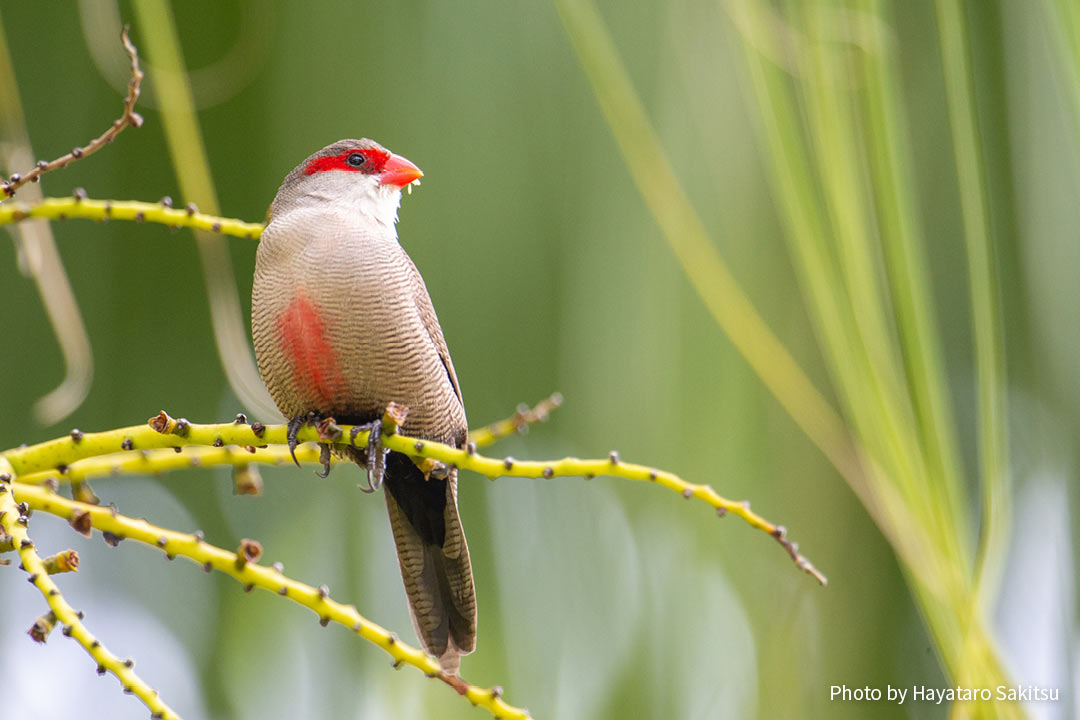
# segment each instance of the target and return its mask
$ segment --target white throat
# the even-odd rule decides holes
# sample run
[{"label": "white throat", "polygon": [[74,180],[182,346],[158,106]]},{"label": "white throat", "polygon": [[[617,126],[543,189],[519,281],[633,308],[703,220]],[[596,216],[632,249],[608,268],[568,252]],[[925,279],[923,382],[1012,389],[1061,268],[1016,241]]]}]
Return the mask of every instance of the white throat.
[{"label": "white throat", "polygon": [[367,183],[353,183],[354,192],[349,193],[348,202],[353,206],[349,209],[357,212],[394,231],[394,226],[398,221],[398,211],[401,200],[401,189],[392,185],[377,184],[373,187],[366,187]]},{"label": "white throat", "polygon": [[334,173],[325,173],[316,183],[310,183],[298,200],[300,204],[311,207],[324,207],[329,204],[350,216],[358,216],[383,228],[396,238],[395,224],[398,220],[398,210],[401,199],[401,189],[395,186],[380,184],[375,176],[361,176],[351,173]]}]

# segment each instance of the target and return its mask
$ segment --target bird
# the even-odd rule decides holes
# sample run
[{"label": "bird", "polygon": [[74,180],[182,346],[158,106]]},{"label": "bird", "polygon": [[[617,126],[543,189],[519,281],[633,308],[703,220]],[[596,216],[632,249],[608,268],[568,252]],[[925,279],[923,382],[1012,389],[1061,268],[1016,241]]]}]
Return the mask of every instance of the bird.
[{"label": "bird", "polygon": [[[424,649],[438,659],[445,673],[458,674],[461,656],[476,649],[477,610],[471,560],[457,507],[457,468],[422,469],[411,457],[397,452],[383,453],[378,422],[391,401],[409,408],[401,433],[463,449],[467,441],[467,424],[462,394],[443,332],[422,276],[398,240],[396,226],[403,187],[418,183],[423,174],[412,162],[369,139],[343,139],[305,158],[283,181],[271,205],[257,250],[252,295],[252,337],[259,371],[274,402],[289,423],[291,451],[295,449],[297,428],[316,417],[373,429],[367,449],[335,444],[333,451],[369,470],[367,491],[378,489],[380,476],[414,629]],[[329,473],[329,456],[324,445],[324,470]]]}]

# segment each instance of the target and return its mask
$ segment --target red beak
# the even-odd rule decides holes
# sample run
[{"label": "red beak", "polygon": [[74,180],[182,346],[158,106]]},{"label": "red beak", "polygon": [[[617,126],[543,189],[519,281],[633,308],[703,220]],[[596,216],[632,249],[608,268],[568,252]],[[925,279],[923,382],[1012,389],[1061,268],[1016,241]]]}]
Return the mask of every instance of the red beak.
[{"label": "red beak", "polygon": [[390,157],[384,164],[380,177],[380,184],[391,185],[401,188],[417,180],[423,176],[423,172],[415,165],[404,157],[392,153]]}]

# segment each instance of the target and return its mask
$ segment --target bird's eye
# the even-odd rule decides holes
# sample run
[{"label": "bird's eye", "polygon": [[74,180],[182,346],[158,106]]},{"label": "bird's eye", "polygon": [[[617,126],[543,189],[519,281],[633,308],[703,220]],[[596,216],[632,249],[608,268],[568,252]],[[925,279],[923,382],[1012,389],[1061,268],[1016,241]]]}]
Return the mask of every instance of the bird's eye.
[{"label": "bird's eye", "polygon": [[361,167],[366,161],[366,157],[361,153],[355,152],[349,154],[346,159],[347,164],[352,167],[357,168]]}]

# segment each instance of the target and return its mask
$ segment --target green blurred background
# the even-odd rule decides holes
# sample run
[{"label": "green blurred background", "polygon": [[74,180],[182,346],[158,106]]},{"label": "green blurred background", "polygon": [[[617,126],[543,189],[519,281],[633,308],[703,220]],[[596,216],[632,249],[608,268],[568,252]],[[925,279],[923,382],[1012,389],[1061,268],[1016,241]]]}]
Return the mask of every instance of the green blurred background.
[{"label": "green blurred background", "polygon": [[[479,648],[461,667],[470,683],[503,685],[507,700],[543,718],[946,718],[949,706],[829,701],[830,686],[949,686],[939,653],[890,546],[844,481],[767,391],[694,293],[632,180],[554,6],[544,3],[190,1],[172,6],[223,215],[259,221],[285,174],[309,153],[341,137],[372,137],[424,169],[423,187],[403,200],[398,234],[427,281],[454,359],[474,427],[559,389],[567,401],[550,422],[494,450],[521,458],[604,457],[608,451],[706,483],[786,527],[831,583],[820,589],[762,533],[656,488],[615,479],[498,480],[463,474],[459,502],[474,561],[480,614]],[[1030,706],[1031,717],[1068,718],[1076,713],[1075,477],[1074,439],[1080,424],[1078,137],[1069,64],[1055,29],[1070,10],[1047,3],[968,2],[972,67],[1005,329],[1014,523],[999,590],[987,605],[1001,660],[1013,681],[1061,688],[1063,700]],[[183,717],[482,717],[440,683],[390,668],[386,655],[339,628],[320,629],[309,612],[263,592],[245,595],[235,581],[127,542],[113,551],[40,514],[30,524],[39,548],[78,548],[83,568],[60,586],[111,650],[137,659],[139,671]],[[68,432],[138,424],[161,409],[200,422],[224,421],[243,409],[221,370],[193,236],[159,226],[71,221],[52,226],[93,346],[94,380],[85,403],[58,425],[37,424],[32,404],[60,382],[65,368],[42,304],[11,250],[0,265],[1,447],[37,442]],[[706,0],[603,2],[599,8],[673,165],[717,248],[774,331],[827,396],[832,385],[775,203],[740,31],[725,4]],[[333,596],[413,642],[383,502],[357,492],[358,470],[339,467],[326,481],[292,467],[266,469],[263,498],[234,498],[228,470],[193,470],[165,477],[97,481],[95,491],[128,514],[179,530],[203,529],[209,542],[229,548],[252,536],[299,581],[330,586]],[[914,177],[948,386],[967,477],[977,476],[976,387],[966,260],[934,5],[918,0],[890,6],[882,18],[898,56]],[[132,24],[132,40],[154,61],[132,5],[3,3],[0,12],[34,152],[50,159],[100,133],[119,112],[125,72],[114,16]],[[65,717],[92,706],[91,717],[142,718],[146,711],[62,637],[34,647],[24,633],[44,604],[11,567],[0,575],[0,689],[21,688],[7,704],[23,718]],[[153,96],[138,105],[147,122],[97,155],[42,179],[46,196],[85,187],[92,198],[183,201]],[[256,243],[226,239],[245,314]],[[970,513],[977,517],[978,489],[970,479]]]}]

